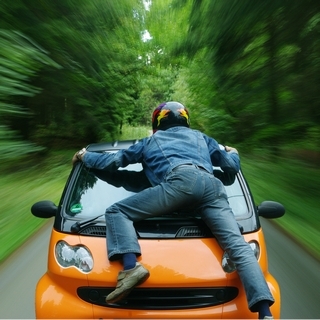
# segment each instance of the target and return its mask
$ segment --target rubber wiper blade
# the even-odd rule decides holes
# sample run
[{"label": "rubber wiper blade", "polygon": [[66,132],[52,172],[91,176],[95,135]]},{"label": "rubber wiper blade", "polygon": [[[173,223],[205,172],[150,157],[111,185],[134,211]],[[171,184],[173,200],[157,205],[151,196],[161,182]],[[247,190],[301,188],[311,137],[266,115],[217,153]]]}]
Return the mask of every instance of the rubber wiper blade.
[{"label": "rubber wiper blade", "polygon": [[80,221],[79,221],[75,223],[71,226],[71,232],[74,233],[79,233],[80,230],[86,226],[89,225],[96,220],[101,217],[105,215],[103,214],[100,215],[86,220]]}]

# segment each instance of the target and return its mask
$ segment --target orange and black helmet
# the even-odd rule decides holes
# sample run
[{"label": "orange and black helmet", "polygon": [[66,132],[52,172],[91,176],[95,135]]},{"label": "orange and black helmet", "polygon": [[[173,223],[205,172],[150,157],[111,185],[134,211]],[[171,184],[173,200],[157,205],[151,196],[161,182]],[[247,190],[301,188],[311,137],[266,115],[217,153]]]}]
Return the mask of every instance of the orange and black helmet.
[{"label": "orange and black helmet", "polygon": [[180,126],[190,127],[190,120],[188,111],[181,103],[172,101],[170,102],[165,102],[159,105],[154,111],[152,117],[152,128],[154,134],[158,130],[165,130],[171,127]]}]

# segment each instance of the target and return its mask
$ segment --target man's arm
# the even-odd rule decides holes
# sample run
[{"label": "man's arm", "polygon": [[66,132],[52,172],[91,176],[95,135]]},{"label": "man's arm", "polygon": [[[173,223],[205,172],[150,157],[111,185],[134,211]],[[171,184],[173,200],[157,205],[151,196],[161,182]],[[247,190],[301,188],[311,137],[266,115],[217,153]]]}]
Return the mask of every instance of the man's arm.
[{"label": "man's arm", "polygon": [[236,174],[240,169],[240,158],[237,149],[229,146],[225,146],[225,150],[227,153],[227,157],[222,156],[224,157],[223,158],[221,166],[220,166],[223,171]]},{"label": "man's arm", "polygon": [[143,170],[139,171],[140,172],[125,170],[120,170],[112,171],[104,170],[92,169],[92,172],[100,179],[116,187],[122,187],[128,191],[137,192],[141,191],[151,186],[151,185],[145,174]]},{"label": "man's arm", "polygon": [[116,163],[115,158],[116,153],[107,153],[89,152],[84,148],[77,152],[76,152],[72,159],[72,163],[74,164],[78,161],[80,161],[84,163],[86,167],[91,168],[102,170],[110,170],[110,171],[118,169],[118,167]]},{"label": "man's arm", "polygon": [[223,171],[232,174],[236,174],[240,169],[240,160],[238,152],[235,148],[228,146],[223,146],[219,144],[216,140],[206,135],[204,135],[209,151],[212,164],[214,166],[220,167]]},{"label": "man's arm", "polygon": [[108,152],[104,153],[96,152],[89,152],[84,148],[74,154],[72,161],[73,165],[77,161],[82,161],[86,167],[91,168],[102,170],[107,170],[112,171],[116,170],[121,167],[125,167],[130,164],[138,163],[142,161],[142,153],[144,145],[140,142],[131,146],[127,149],[122,149],[114,153],[110,153]]}]

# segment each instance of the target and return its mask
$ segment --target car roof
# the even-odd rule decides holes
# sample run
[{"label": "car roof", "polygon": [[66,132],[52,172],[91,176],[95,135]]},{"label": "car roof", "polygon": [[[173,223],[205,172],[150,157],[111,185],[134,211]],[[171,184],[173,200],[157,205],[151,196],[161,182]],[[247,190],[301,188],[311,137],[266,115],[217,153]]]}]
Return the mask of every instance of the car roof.
[{"label": "car roof", "polygon": [[88,145],[86,149],[89,151],[94,152],[101,152],[109,150],[113,150],[126,149],[135,144],[139,142],[141,140],[136,139],[134,140],[126,140],[110,142],[95,143]]}]

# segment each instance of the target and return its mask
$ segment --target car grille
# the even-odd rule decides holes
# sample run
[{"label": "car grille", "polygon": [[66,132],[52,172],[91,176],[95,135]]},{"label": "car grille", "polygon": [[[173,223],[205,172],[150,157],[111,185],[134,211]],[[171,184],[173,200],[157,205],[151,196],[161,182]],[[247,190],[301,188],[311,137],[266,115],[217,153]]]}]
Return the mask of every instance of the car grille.
[{"label": "car grille", "polygon": [[79,233],[83,235],[97,236],[106,237],[106,227],[104,226],[90,226],[81,230]]},{"label": "car grille", "polygon": [[[209,229],[204,227],[198,226],[186,226],[178,228],[169,230],[162,230],[154,229],[156,230],[148,229],[144,229],[137,227],[136,229],[139,239],[146,238],[158,238],[156,239],[163,238],[171,239],[178,238],[200,238],[213,237],[213,236]],[[79,233],[83,235],[95,236],[100,237],[106,237],[106,226],[89,226],[79,231]]]},{"label": "car grille", "polygon": [[114,290],[114,288],[92,287],[79,287],[77,290],[78,296],[85,301],[97,305],[114,308],[147,310],[169,310],[178,309],[201,308],[219,305],[235,299],[238,294],[238,289],[234,287],[204,288],[136,288],[130,293],[126,299],[115,304],[107,304],[105,301],[105,297]]},{"label": "car grille", "polygon": [[191,226],[189,227],[183,227],[179,229],[176,235],[177,238],[189,238],[202,237],[206,237],[211,236],[212,238],[212,234],[208,232],[208,231],[198,227],[199,226]]}]

